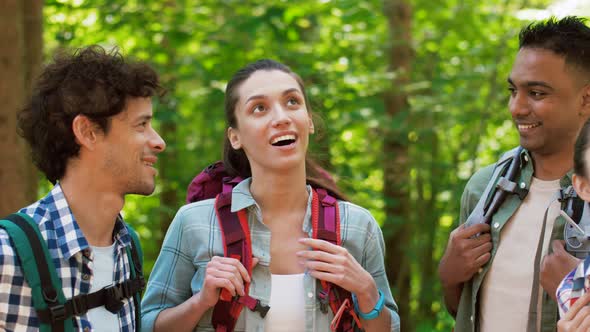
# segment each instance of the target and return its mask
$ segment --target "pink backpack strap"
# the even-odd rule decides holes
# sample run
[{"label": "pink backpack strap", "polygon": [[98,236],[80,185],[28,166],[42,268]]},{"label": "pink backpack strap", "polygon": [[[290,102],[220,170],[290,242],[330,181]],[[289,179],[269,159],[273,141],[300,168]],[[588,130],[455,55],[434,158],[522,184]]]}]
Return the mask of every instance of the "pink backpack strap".
[{"label": "pink backpack strap", "polygon": [[[332,331],[345,332],[350,332],[354,331],[355,323],[360,329],[361,325],[359,318],[354,310],[351,293],[344,289],[334,284],[323,281],[320,281],[321,287],[318,287],[318,299],[320,303],[321,312],[328,313],[328,307],[332,310],[334,317],[330,327]],[[312,189],[312,234],[313,238],[324,240],[337,245],[341,246],[340,221],[338,203],[336,199],[328,194],[324,188]]]},{"label": "pink backpack strap", "polygon": [[[228,192],[223,192],[216,197],[215,209],[222,235],[224,250],[224,256],[234,258],[239,260],[247,270],[249,275],[252,276],[252,251],[247,212],[244,208],[236,213],[231,212],[231,188]],[[260,301],[249,296],[249,283],[244,283],[246,295],[241,297],[232,297],[230,292],[222,288],[219,299],[213,310],[212,323],[217,332],[229,332],[233,331],[238,318],[244,306],[248,307],[251,311],[257,311],[264,318],[270,307],[261,305]]]}]

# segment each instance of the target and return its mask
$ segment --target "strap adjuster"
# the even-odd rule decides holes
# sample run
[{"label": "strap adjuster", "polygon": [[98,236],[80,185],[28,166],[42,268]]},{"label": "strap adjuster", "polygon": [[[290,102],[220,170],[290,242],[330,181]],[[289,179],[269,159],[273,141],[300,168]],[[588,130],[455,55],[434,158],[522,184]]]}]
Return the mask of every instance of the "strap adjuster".
[{"label": "strap adjuster", "polygon": [[48,307],[51,323],[55,323],[59,321],[63,321],[67,318],[65,306],[61,304],[57,304]]},{"label": "strap adjuster", "polygon": [[123,305],[122,298],[123,300],[121,288],[114,286],[110,286],[104,289],[106,293],[105,296],[106,297],[104,307],[110,312],[114,314],[118,313]]},{"label": "strap adjuster", "polygon": [[266,305],[266,306],[261,304],[261,300],[257,299],[254,311],[258,312],[262,318],[265,318],[270,308],[270,306]]},{"label": "strap adjuster", "polygon": [[73,297],[70,301],[71,301],[72,311],[73,315],[74,315],[78,316],[88,311],[88,302],[87,295],[83,294],[85,295],[81,295]]}]

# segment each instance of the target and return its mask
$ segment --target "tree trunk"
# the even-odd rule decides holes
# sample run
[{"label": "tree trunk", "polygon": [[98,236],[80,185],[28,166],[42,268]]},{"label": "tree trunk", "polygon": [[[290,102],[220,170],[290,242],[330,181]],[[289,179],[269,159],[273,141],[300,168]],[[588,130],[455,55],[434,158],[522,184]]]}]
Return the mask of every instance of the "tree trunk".
[{"label": "tree trunk", "polygon": [[15,211],[36,199],[36,183],[37,177],[30,160],[30,155],[24,141],[16,134],[16,114],[21,108],[29,90],[32,74],[37,72],[40,63],[41,45],[41,2],[34,1],[8,0],[0,0],[0,57],[0,99],[3,103],[0,113],[0,146],[3,161],[0,165],[0,214],[5,215]]},{"label": "tree trunk", "polygon": [[408,97],[403,90],[403,86],[410,82],[410,75],[412,59],[411,40],[411,6],[402,0],[386,0],[384,7],[385,16],[387,17],[392,44],[389,53],[389,70],[396,73],[390,89],[385,96],[385,118],[383,156],[384,190],[386,219],[385,228],[387,253],[386,258],[386,271],[393,288],[396,300],[400,305],[399,310],[401,321],[404,325],[404,331],[412,331],[413,327],[409,309],[411,289],[410,281],[411,275],[410,261],[407,256],[410,245],[409,240],[412,228],[408,208],[409,200],[408,181],[409,177],[408,146],[407,134],[408,124],[407,120],[409,112]]},{"label": "tree trunk", "polygon": [[[32,87],[40,72],[42,64],[43,52],[43,0],[26,0],[24,3],[24,15],[23,20],[25,36],[24,45],[24,55],[25,67],[23,71],[25,77],[24,81],[25,91],[24,97],[29,97],[32,90]],[[28,146],[26,146],[26,160],[25,167],[28,168],[24,171],[28,174],[25,178],[26,182],[26,200],[33,201],[37,199],[38,177],[38,171],[29,157],[31,152]]]}]

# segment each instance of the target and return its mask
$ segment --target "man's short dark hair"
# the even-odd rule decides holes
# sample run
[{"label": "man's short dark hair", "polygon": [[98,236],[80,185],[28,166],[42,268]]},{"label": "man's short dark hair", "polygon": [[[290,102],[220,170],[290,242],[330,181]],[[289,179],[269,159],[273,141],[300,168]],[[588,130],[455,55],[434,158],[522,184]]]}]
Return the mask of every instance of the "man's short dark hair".
[{"label": "man's short dark hair", "polygon": [[555,53],[564,57],[567,64],[583,70],[590,81],[590,28],[586,24],[586,19],[573,16],[568,16],[559,20],[554,17],[541,21],[534,22],[522,29],[519,35],[519,49],[526,48],[539,48],[553,51]]},{"label": "man's short dark hair", "polygon": [[100,46],[90,46],[76,50],[72,53],[61,53],[55,57],[53,62],[44,69],[36,83],[29,101],[18,115],[18,133],[31,145],[33,162],[53,184],[64,176],[69,159],[78,156],[80,147],[76,140],[72,130],[73,119],[78,115],[83,115],[89,118],[107,134],[110,127],[110,118],[124,110],[128,98],[139,97],[151,97],[162,92],[156,72],[145,63],[127,63],[116,48],[108,52]]}]

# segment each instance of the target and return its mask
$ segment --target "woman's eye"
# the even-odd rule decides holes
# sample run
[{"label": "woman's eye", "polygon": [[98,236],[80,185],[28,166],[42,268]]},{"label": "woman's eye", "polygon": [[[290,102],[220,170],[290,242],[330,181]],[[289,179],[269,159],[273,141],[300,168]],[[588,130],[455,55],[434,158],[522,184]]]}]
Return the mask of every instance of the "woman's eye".
[{"label": "woman's eye", "polygon": [[263,105],[257,105],[253,108],[252,112],[254,113],[261,112],[265,111],[265,109]]},{"label": "woman's eye", "polygon": [[300,104],[298,99],[294,98],[290,98],[287,100],[287,104],[288,106],[292,106],[299,105]]}]

